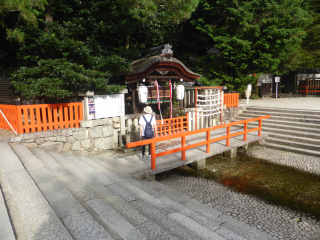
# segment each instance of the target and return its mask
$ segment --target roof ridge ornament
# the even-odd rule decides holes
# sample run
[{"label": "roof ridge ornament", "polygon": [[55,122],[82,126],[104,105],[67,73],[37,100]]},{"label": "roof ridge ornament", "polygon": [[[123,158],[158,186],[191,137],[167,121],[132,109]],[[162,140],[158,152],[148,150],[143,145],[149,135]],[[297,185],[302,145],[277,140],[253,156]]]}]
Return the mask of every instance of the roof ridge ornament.
[{"label": "roof ridge ornament", "polygon": [[173,51],[171,50],[172,46],[170,44],[166,44],[165,43],[164,48],[162,51],[163,54],[173,54]]}]

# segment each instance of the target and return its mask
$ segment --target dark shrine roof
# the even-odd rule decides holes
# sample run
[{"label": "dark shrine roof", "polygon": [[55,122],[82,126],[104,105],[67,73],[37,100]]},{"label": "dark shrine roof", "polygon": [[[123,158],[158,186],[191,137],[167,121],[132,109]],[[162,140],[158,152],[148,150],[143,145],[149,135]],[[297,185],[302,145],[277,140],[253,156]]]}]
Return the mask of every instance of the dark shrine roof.
[{"label": "dark shrine roof", "polygon": [[171,74],[171,76],[177,78],[181,78],[185,81],[192,82],[201,77],[202,76],[191,71],[180,61],[172,56],[172,54],[159,54],[157,55],[136,60],[131,63],[131,67],[134,72],[125,76],[127,83],[131,83],[140,81],[145,78],[150,78],[149,75],[157,71],[164,72],[168,72],[170,75],[159,75],[157,79],[165,78],[169,78]]}]

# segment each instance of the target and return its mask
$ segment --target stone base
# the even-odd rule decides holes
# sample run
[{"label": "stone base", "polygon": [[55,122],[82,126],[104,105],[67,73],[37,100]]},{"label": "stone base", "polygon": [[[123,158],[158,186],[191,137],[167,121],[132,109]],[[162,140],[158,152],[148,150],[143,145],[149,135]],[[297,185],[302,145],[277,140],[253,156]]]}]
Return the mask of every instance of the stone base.
[{"label": "stone base", "polygon": [[228,151],[224,152],[224,156],[230,158],[238,157],[237,156],[237,148],[234,148]]},{"label": "stone base", "polygon": [[189,166],[189,167],[195,170],[200,170],[205,168],[206,166],[206,159],[202,159],[202,160],[197,161],[187,165]]},{"label": "stone base", "polygon": [[247,150],[249,145],[250,144],[246,144],[242,146],[242,149]]}]

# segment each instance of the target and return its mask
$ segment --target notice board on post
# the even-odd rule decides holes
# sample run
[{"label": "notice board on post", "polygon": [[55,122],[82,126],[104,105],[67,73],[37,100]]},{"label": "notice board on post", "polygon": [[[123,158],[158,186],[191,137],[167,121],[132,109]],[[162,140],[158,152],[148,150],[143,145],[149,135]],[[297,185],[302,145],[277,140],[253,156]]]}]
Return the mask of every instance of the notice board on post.
[{"label": "notice board on post", "polygon": [[88,119],[95,119],[112,117],[117,116],[121,116],[125,115],[124,96],[124,94],[110,94],[108,95],[96,95],[91,97],[87,97],[86,106],[87,104],[87,113]]}]

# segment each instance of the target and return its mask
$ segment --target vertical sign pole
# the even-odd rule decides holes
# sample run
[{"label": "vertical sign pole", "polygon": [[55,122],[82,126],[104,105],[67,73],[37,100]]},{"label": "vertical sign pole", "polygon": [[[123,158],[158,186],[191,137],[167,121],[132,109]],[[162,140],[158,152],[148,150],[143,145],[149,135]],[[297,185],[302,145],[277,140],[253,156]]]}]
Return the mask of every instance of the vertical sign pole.
[{"label": "vertical sign pole", "polygon": [[278,96],[278,84],[280,81],[280,77],[275,77],[276,87],[276,99]]},{"label": "vertical sign pole", "polygon": [[249,103],[249,96],[251,93],[252,89],[252,85],[250,84],[248,84],[247,87],[247,106]]}]

